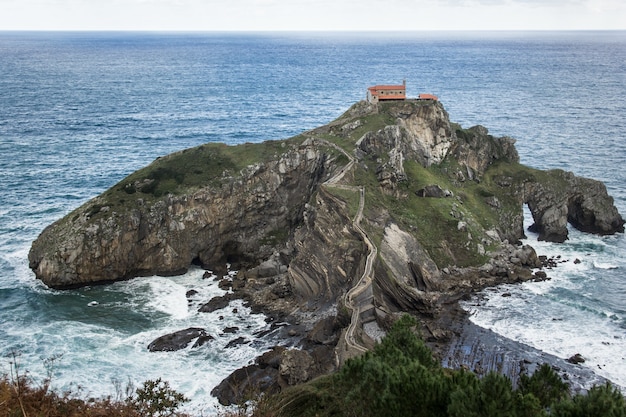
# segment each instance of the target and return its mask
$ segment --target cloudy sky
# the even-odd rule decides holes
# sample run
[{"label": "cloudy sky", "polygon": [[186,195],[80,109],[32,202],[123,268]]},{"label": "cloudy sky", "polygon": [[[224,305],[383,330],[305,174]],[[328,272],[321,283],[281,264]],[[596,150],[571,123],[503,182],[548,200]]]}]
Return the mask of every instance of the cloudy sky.
[{"label": "cloudy sky", "polygon": [[0,0],[0,30],[164,30],[187,31],[329,30],[561,30],[626,29],[626,0],[621,0]]}]

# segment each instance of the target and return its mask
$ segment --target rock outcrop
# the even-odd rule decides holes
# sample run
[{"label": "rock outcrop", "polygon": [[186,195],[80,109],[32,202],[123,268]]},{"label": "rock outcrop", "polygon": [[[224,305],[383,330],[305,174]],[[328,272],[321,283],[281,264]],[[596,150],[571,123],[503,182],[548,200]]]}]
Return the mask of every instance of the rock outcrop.
[{"label": "rock outcrop", "polygon": [[362,273],[362,261],[368,255],[365,246],[357,232],[353,228],[344,202],[323,188],[315,197],[315,204],[309,205],[305,213],[303,224],[297,230],[294,237],[292,260],[289,265],[289,283],[295,294],[301,304],[332,302],[352,284],[354,279]]},{"label": "rock outcrop", "polygon": [[488,130],[482,126],[475,126],[464,131],[460,129],[456,131],[457,139],[453,152],[455,158],[461,166],[465,166],[465,172],[458,172],[460,178],[466,177],[469,180],[474,180],[482,178],[487,169],[496,161],[505,161],[509,163],[519,163],[519,156],[515,147],[515,139],[508,137],[494,137],[488,134]]},{"label": "rock outcrop", "polygon": [[531,227],[533,231],[539,233],[539,240],[562,242],[568,238],[567,222],[581,231],[604,235],[624,231],[624,222],[614,205],[613,199],[607,194],[606,187],[601,182],[590,179],[577,177],[569,172],[554,170],[547,173],[550,177],[549,181],[527,183],[524,190],[525,200],[533,216],[535,222]]},{"label": "rock outcrop", "polygon": [[105,196],[98,197],[66,218],[49,226],[34,243],[29,254],[30,266],[46,285],[56,288],[63,288],[124,279],[142,275],[173,275],[183,273],[193,262],[205,265],[221,265],[227,263],[255,262],[268,256],[273,252],[273,240],[301,223],[305,205],[317,188],[326,169],[326,155],[317,147],[309,143],[304,143],[298,147],[287,150],[273,160],[252,164],[233,176],[226,174],[216,186],[210,185],[184,193],[167,195],[155,201],[139,198],[118,209],[111,208],[112,204]]},{"label": "rock outcrop", "polygon": [[207,334],[205,329],[199,328],[188,328],[173,333],[162,336],[156,339],[148,345],[148,350],[153,352],[162,351],[177,351],[186,348],[191,342],[195,340],[194,347],[198,347],[215,338]]},{"label": "rock outcrop", "polygon": [[[561,171],[539,171],[520,165],[513,138],[493,138],[483,126],[465,129],[451,123],[440,102],[408,101],[373,105],[360,101],[334,122],[285,141],[233,147],[209,144],[161,158],[45,229],[31,247],[29,265],[46,286],[65,288],[124,279],[139,275],[182,273],[194,263],[219,271],[228,262],[240,271],[235,278],[222,286],[233,290],[223,297],[201,303],[200,312],[223,308],[232,298],[245,298],[254,309],[270,315],[277,331],[302,350],[278,348],[255,363],[232,374],[215,392],[225,404],[239,401],[247,389],[257,387],[271,392],[334,370],[343,361],[368,349],[378,335],[368,333],[364,323],[374,327],[374,333],[381,333],[397,314],[407,311],[421,319],[428,340],[442,344],[450,335],[448,309],[461,297],[486,286],[547,278],[531,271],[543,265],[532,247],[518,245],[524,236],[522,205],[529,206],[541,239],[561,242],[567,238],[567,222],[586,232],[609,234],[624,231],[624,222],[602,183]],[[200,329],[186,329],[172,346],[173,335],[154,341],[152,349],[169,350],[205,336]]]},{"label": "rock outcrop", "polygon": [[456,142],[456,138],[452,130],[447,113],[442,106],[416,106],[409,102],[399,103],[389,109],[389,115],[395,118],[396,124],[388,125],[379,130],[366,132],[356,143],[358,150],[373,158],[381,159],[382,163],[377,170],[378,178],[384,189],[395,190],[398,183],[407,180],[404,165],[405,161],[410,160],[415,161],[425,167],[442,162]]}]

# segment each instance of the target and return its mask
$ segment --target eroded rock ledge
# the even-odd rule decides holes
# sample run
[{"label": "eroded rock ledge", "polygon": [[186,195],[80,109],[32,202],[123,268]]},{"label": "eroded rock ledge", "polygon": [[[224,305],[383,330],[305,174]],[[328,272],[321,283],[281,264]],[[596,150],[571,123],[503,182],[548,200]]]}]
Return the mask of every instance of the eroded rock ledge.
[{"label": "eroded rock ledge", "polygon": [[[346,359],[372,346],[375,338],[398,314],[407,312],[420,318],[427,338],[436,345],[449,341],[457,315],[456,300],[486,286],[546,278],[534,248],[519,245],[524,235],[522,205],[530,207],[540,239],[561,242],[567,238],[567,222],[586,232],[606,234],[624,232],[624,222],[602,183],[561,171],[540,171],[520,165],[513,138],[495,138],[481,125],[466,130],[450,122],[443,106],[437,102],[404,102],[372,104],[360,102],[329,124],[287,140],[230,147],[208,144],[161,158],[45,229],[31,247],[29,262],[38,279],[55,288],[65,288],[156,274],[174,275],[197,263],[218,272],[227,262],[240,272],[231,284],[234,297],[246,299],[257,310],[265,312],[277,322],[289,323],[280,331],[300,353],[282,347],[234,375],[214,392],[225,403],[237,400],[241,392],[231,391],[234,386],[278,389],[332,371]],[[182,336],[195,336],[200,330],[192,329]],[[257,382],[241,380],[258,375]]]}]

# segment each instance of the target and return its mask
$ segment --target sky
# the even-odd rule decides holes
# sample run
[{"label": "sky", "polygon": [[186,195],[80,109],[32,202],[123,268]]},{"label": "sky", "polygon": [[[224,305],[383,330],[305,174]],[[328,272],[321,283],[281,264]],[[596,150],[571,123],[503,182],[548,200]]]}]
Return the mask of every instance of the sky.
[{"label": "sky", "polygon": [[438,30],[626,30],[626,0],[621,0],[0,0],[0,30],[128,30],[151,31],[403,31]]}]

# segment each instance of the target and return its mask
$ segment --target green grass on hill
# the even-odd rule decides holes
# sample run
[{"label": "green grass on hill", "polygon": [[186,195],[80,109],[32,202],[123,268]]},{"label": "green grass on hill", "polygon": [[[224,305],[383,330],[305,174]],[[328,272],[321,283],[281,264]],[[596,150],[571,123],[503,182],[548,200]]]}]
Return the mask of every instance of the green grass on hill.
[{"label": "green grass on hill", "polygon": [[232,146],[220,143],[208,143],[160,157],[147,166],[136,171],[106,191],[97,199],[76,210],[73,214],[74,220],[82,213],[94,219],[104,215],[103,207],[107,207],[106,212],[115,211],[124,211],[130,207],[136,207],[139,199],[149,204],[168,195],[179,195],[191,193],[200,188],[210,186],[218,188],[232,177],[237,177],[241,170],[251,165],[276,159],[291,148],[298,147],[305,140],[305,136],[297,136],[287,140],[258,143],[248,143]]},{"label": "green grass on hill", "polygon": [[178,152],[159,158],[146,167],[135,172],[109,191],[111,194],[118,193],[120,198],[137,192],[148,197],[160,197],[167,194],[178,194],[185,193],[191,190],[209,185],[218,185],[222,176],[226,174],[235,176],[243,169],[253,164],[277,158],[291,147],[299,145],[304,140],[303,136],[283,141],[268,141],[261,143],[249,143],[233,146],[217,143],[210,143]]}]

